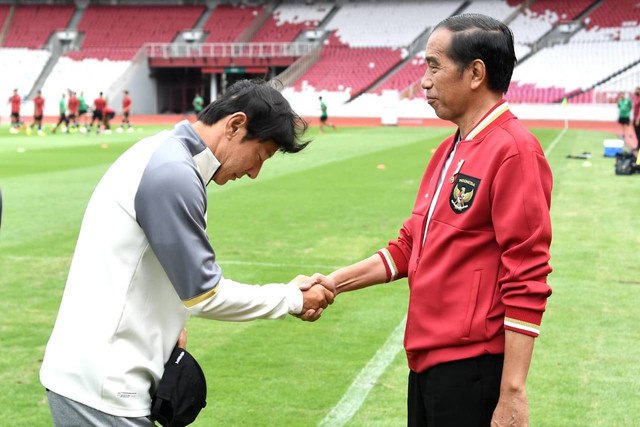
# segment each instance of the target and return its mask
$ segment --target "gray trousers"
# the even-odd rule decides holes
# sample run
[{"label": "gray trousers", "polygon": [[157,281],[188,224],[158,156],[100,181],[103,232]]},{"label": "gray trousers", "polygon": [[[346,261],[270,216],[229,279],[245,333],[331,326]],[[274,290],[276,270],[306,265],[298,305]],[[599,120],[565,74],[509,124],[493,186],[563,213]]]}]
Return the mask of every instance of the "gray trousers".
[{"label": "gray trousers", "polygon": [[106,427],[154,427],[156,424],[146,417],[138,417],[134,418],[120,417],[108,414],[67,398],[49,390],[46,391],[54,427],[91,427],[95,426]]}]

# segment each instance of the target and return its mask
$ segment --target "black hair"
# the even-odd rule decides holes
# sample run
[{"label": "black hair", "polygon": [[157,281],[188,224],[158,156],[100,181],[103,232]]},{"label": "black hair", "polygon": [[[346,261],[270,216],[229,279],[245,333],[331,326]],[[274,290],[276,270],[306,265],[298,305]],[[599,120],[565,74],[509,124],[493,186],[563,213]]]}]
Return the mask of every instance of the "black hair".
[{"label": "black hair", "polygon": [[289,103],[277,89],[263,80],[239,80],[228,88],[222,97],[214,101],[201,111],[197,119],[207,125],[212,125],[227,116],[237,112],[244,112],[248,119],[246,126],[247,133],[244,139],[256,139],[261,142],[275,141],[279,151],[287,153],[297,153],[306,147],[311,141],[301,139],[309,125],[297,114],[293,111]]},{"label": "black hair", "polygon": [[513,34],[507,25],[491,17],[479,14],[462,14],[452,16],[440,22],[433,31],[442,28],[449,30],[453,33],[450,45],[447,54],[457,64],[461,73],[474,60],[479,59],[484,62],[486,68],[489,89],[503,93],[507,92],[517,59],[515,55]]}]

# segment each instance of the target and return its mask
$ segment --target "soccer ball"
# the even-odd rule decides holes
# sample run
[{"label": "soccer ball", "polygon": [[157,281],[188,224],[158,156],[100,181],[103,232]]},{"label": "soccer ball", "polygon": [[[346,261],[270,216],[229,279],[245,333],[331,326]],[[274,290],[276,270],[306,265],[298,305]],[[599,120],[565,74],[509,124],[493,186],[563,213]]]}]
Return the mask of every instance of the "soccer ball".
[{"label": "soccer ball", "polygon": [[117,128],[116,129],[116,133],[123,133],[124,129],[123,131],[123,128],[119,127]]}]

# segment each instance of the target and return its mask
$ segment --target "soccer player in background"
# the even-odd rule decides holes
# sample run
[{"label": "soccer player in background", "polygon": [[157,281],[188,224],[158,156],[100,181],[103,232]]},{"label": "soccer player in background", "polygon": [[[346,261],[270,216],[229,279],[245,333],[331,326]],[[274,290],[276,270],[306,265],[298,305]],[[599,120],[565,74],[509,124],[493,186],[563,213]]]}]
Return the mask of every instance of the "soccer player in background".
[{"label": "soccer player in background", "polygon": [[106,104],[103,113],[103,118],[104,132],[108,134],[109,133],[111,133],[110,122],[115,116],[115,110]]},{"label": "soccer player in background", "polygon": [[633,149],[633,145],[628,142],[631,138],[630,131],[630,126],[631,120],[630,118],[633,106],[632,101],[628,93],[620,92],[617,102],[618,112],[618,122],[621,127],[621,137],[624,142],[629,148]]},{"label": "soccer player in background", "polygon": [[122,109],[123,115],[122,122],[119,128],[123,128],[126,126],[127,130],[134,131],[131,127],[130,121],[130,117],[131,107],[132,101],[130,96],[128,90],[124,90],[124,96],[122,102]]},{"label": "soccer player in background", "polygon": [[202,110],[204,105],[204,101],[202,97],[201,97],[199,93],[196,93],[196,94],[192,102],[195,114],[197,117]]},{"label": "soccer player in background", "polygon": [[86,114],[88,110],[88,108],[84,95],[85,94],[81,91],[79,96],[78,99],[79,103],[78,118],[79,120],[82,116],[82,126],[84,126],[80,129],[83,130],[83,128],[85,133],[87,129],[88,120]]},{"label": "soccer player in background", "polygon": [[640,86],[635,89],[633,100],[633,125],[636,137],[636,147],[634,151],[634,154],[638,155],[640,148]]},{"label": "soccer player in background", "polygon": [[320,133],[324,133],[324,127],[327,126],[331,126],[335,131],[336,127],[335,125],[328,122],[328,117],[327,106],[325,102],[323,100],[322,96],[319,97],[321,111],[320,122]]},{"label": "soccer player in background", "polygon": [[11,106],[11,122],[10,133],[18,133],[19,129],[21,125],[20,118],[20,113],[21,99],[18,93],[18,89],[14,89],[11,97],[9,97],[8,102]]},{"label": "soccer player in background", "polygon": [[70,123],[69,127],[71,132],[75,132],[79,127],[77,120],[79,107],[79,101],[76,95],[76,92],[69,90],[68,111],[69,111],[68,118],[68,122]]},{"label": "soccer player in background", "polygon": [[42,124],[45,100],[42,94],[41,90],[38,90],[37,94],[33,101],[34,103],[34,122],[29,129],[33,129],[36,125],[37,127],[38,135],[43,136],[45,135],[42,129]]},{"label": "soccer player in background", "polygon": [[106,106],[106,101],[104,97],[102,92],[100,92],[99,97],[94,100],[93,107],[93,113],[91,121],[88,128],[92,129],[95,121],[97,121],[97,128],[96,133],[98,134],[100,131],[100,125],[103,121],[104,118],[103,113]]},{"label": "soccer player in background", "polygon": [[56,125],[52,131],[52,133],[56,133],[59,126],[60,126],[64,121],[65,125],[62,132],[69,133],[68,125],[69,127],[69,121],[66,114],[67,108],[67,103],[63,92],[59,101],[59,119]]}]

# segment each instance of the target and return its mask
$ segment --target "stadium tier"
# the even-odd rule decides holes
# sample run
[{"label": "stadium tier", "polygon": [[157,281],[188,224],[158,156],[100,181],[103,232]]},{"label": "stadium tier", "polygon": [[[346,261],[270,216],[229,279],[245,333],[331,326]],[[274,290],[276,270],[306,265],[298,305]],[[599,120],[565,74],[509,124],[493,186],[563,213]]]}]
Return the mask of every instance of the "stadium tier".
[{"label": "stadium tier", "polygon": [[373,92],[379,94],[386,90],[402,90],[407,88],[421,79],[425,72],[427,66],[424,59],[424,55],[421,54],[408,60],[395,72],[374,89]]},{"label": "stadium tier", "polygon": [[[110,96],[132,82],[157,91],[145,108],[151,112],[189,108],[192,95],[197,91],[213,96],[238,78],[256,76],[280,76],[291,91],[305,94],[336,93],[334,102],[351,102],[362,94],[380,97],[386,91],[397,91],[400,97],[422,98],[424,94],[419,85],[426,66],[423,59],[426,37],[437,23],[455,13],[480,13],[490,15],[508,24],[514,33],[518,63],[507,96],[513,103],[553,103],[570,96],[572,102],[611,102],[614,91],[629,90],[640,84],[640,8],[637,0],[491,0],[393,1],[389,0],[311,1],[285,0],[275,4],[265,1],[192,1],[192,6],[137,4],[119,1],[114,5],[88,3],[83,10],[66,1],[54,5],[36,0],[25,4],[0,5],[0,46],[22,49],[0,49],[0,62],[4,68],[0,89],[5,94],[16,86],[25,97],[40,87],[48,100],[56,99],[70,86],[92,98],[101,90]],[[55,39],[52,34],[66,29],[72,37],[65,45]],[[186,43],[182,31],[200,34],[193,43]],[[181,107],[166,106],[163,100],[181,98]],[[54,103],[48,101],[46,113],[55,112]],[[190,75],[189,81],[180,80],[179,75]],[[152,47],[140,51],[146,43],[153,43]]]},{"label": "stadium tier", "polygon": [[239,36],[248,28],[263,10],[263,6],[257,6],[253,7],[249,6],[218,5],[213,11],[203,27],[203,31],[208,34],[204,42],[211,43],[228,43],[236,41]]},{"label": "stadium tier", "polygon": [[402,60],[401,51],[388,48],[352,48],[341,42],[337,35],[333,34],[327,39],[321,55],[321,59],[310,68],[295,84],[295,88],[299,90],[321,90],[347,92],[353,97],[359,94],[376,81]]},{"label": "stadium tier", "polygon": [[204,7],[180,6],[99,6],[90,6],[85,12],[77,28],[85,34],[80,51],[68,55],[75,59],[90,58],[120,60],[130,60],[145,42],[171,42],[181,30],[192,28],[203,11]]},{"label": "stadium tier", "polygon": [[48,38],[54,31],[66,28],[75,9],[73,6],[26,5],[21,5],[15,9],[4,40],[1,46],[8,47],[22,47],[38,49],[43,48]]},{"label": "stadium tier", "polygon": [[299,36],[302,31],[309,30],[315,30],[320,22],[324,19],[331,10],[334,7],[328,3],[316,3],[312,5],[285,4],[279,6],[250,41],[255,42],[292,42]]}]

